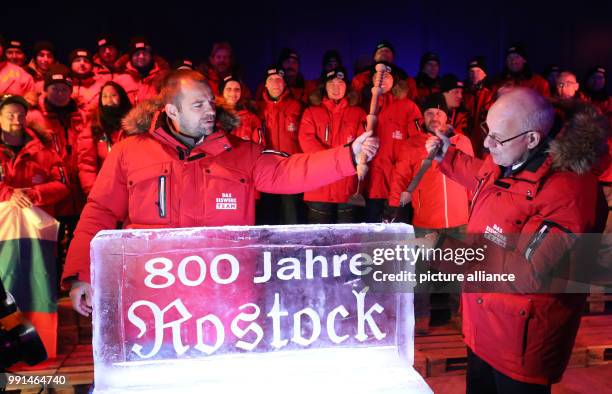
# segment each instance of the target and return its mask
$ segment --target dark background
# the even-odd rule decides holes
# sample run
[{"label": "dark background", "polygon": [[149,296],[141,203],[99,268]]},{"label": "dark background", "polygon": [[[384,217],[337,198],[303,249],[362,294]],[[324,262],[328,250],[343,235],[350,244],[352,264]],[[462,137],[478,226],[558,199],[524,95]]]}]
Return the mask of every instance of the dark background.
[{"label": "dark background", "polygon": [[526,43],[530,65],[539,73],[549,62],[577,71],[580,77],[593,65],[602,65],[612,71],[612,5],[605,2],[587,1],[567,3],[534,0],[505,2],[485,1],[468,2],[452,1],[379,1],[359,2],[337,1],[255,1],[244,3],[226,1],[208,2],[189,2],[170,0],[160,2],[100,1],[93,3],[54,2],[5,0],[0,10],[0,34],[22,40],[29,49],[37,39],[48,39],[55,43],[61,61],[75,47],[95,48],[95,38],[100,32],[110,31],[118,37],[124,48],[133,34],[144,34],[152,41],[154,48],[171,62],[182,56],[187,56],[199,62],[207,57],[213,41],[228,40],[234,47],[238,63],[243,66],[247,82],[252,88],[260,81],[264,68],[275,60],[280,49],[285,46],[293,47],[301,56],[302,70],[307,80],[318,77],[322,54],[326,49],[335,48],[340,50],[349,71],[359,57],[371,58],[374,45],[381,39],[389,39],[396,46],[396,63],[412,75],[417,73],[419,57],[428,49],[441,55],[441,73],[453,72],[464,78],[466,61],[474,55],[484,55],[489,65],[489,75],[502,69],[505,48],[517,41]]}]

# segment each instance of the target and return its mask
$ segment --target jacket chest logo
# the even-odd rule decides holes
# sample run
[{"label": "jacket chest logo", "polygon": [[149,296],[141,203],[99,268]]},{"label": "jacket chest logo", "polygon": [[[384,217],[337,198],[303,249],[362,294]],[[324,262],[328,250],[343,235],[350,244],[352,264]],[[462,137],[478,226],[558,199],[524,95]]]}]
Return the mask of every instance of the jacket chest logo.
[{"label": "jacket chest logo", "polygon": [[392,138],[394,139],[401,140],[403,139],[403,135],[401,131],[399,130],[395,130],[392,134]]},{"label": "jacket chest logo", "polygon": [[287,129],[289,132],[293,132],[297,131],[297,127],[295,123],[289,123],[287,127]]},{"label": "jacket chest logo", "polygon": [[491,227],[487,224],[484,234],[484,238],[488,239],[500,247],[505,248],[507,244],[507,236],[503,234],[503,229],[496,224]]},{"label": "jacket chest logo", "polygon": [[216,209],[219,210],[237,210],[237,199],[233,197],[231,193],[221,193],[221,197],[217,197],[216,200]]}]

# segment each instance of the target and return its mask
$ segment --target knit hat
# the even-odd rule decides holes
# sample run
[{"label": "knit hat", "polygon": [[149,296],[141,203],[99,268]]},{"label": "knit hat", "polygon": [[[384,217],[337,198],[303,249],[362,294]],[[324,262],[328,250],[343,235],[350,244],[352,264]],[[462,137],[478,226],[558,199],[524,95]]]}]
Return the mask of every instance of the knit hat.
[{"label": "knit hat", "polygon": [[64,83],[72,88],[72,80],[69,75],[70,75],[70,70],[65,66],[61,64],[56,63],[51,66],[48,73],[45,77],[44,86],[45,91],[50,85],[58,83]]},{"label": "knit hat", "polygon": [[457,88],[464,88],[464,83],[457,78],[454,74],[446,74],[441,78],[440,85],[440,93],[444,93]]},{"label": "knit hat", "polygon": [[264,84],[266,80],[267,82],[267,78],[271,76],[276,74],[279,75],[284,78],[285,76],[285,72],[281,67],[274,65],[267,68],[266,71],[264,78]]},{"label": "knit hat", "polygon": [[130,55],[133,55],[136,51],[141,50],[147,50],[151,52],[152,48],[150,43],[145,37],[141,36],[135,36],[130,40],[129,51]]},{"label": "knit hat", "polygon": [[0,111],[5,105],[10,104],[18,104],[24,107],[25,111],[27,112],[29,108],[29,104],[28,103],[22,96],[18,95],[9,94],[5,94],[1,96],[0,97]]},{"label": "knit hat", "polygon": [[100,34],[96,42],[97,48],[99,49],[106,46],[113,46],[117,48],[119,47],[118,42],[115,38],[115,37],[110,34]]},{"label": "knit hat", "polygon": [[17,40],[8,40],[6,43],[6,45],[5,50],[12,49],[19,49],[23,51],[24,51],[22,42]]},{"label": "knit hat", "polygon": [[280,53],[277,64],[282,64],[284,61],[290,58],[294,58],[295,60],[299,62],[299,56],[296,51],[293,50],[289,48],[283,48]]},{"label": "knit hat", "polygon": [[33,49],[33,55],[36,56],[43,50],[46,50],[52,53],[54,53],[54,46],[51,42],[47,41],[37,41],[34,46]]},{"label": "knit hat", "polygon": [[506,53],[506,57],[511,54],[516,54],[520,55],[523,59],[527,60],[527,58],[526,51],[524,46],[520,44],[515,44],[507,48]]},{"label": "knit hat", "polygon": [[433,108],[442,110],[448,115],[449,111],[444,96],[440,93],[435,93],[428,96],[424,100],[421,105],[421,110],[423,114],[429,109]]},{"label": "knit hat", "polygon": [[92,57],[91,53],[86,49],[80,48],[72,51],[69,56],[69,64],[71,64],[78,58],[82,58],[80,57],[86,58],[90,63],[94,62],[92,61]]},{"label": "knit hat", "polygon": [[599,66],[599,65],[591,68],[586,75],[587,75],[587,78],[591,77],[592,75],[596,73],[600,73],[603,74],[604,78],[607,78],[606,74],[606,70],[603,66]]},{"label": "knit hat", "polygon": [[230,81],[234,81],[238,82],[241,86],[242,88],[242,83],[240,79],[235,75],[227,75],[219,84],[219,94],[222,95],[225,87]]},{"label": "knit hat", "polygon": [[326,83],[334,79],[340,79],[344,81],[347,85],[347,87],[349,83],[348,80],[348,75],[344,67],[339,66],[328,72],[324,75],[324,82]]},{"label": "knit hat", "polygon": [[182,69],[186,69],[195,70],[195,68],[192,60],[188,59],[182,59],[173,63],[173,67],[171,67],[175,70]]},{"label": "knit hat", "polygon": [[382,40],[376,45],[372,56],[374,56],[378,50],[384,48],[388,48],[395,56],[395,49],[393,45],[388,41],[386,40]]},{"label": "knit hat", "polygon": [[421,56],[419,70],[422,70],[425,64],[430,61],[434,61],[438,63],[439,65],[440,61],[440,60],[439,56],[435,53],[431,52],[427,52]]},{"label": "knit hat", "polygon": [[331,49],[324,52],[322,62],[322,67],[324,67],[330,62],[333,60],[337,63],[338,67],[342,65],[342,59],[340,53],[335,49]]},{"label": "knit hat", "polygon": [[480,56],[476,56],[469,61],[467,67],[468,71],[472,68],[479,68],[485,73],[487,73],[487,69],[486,64],[484,57]]}]

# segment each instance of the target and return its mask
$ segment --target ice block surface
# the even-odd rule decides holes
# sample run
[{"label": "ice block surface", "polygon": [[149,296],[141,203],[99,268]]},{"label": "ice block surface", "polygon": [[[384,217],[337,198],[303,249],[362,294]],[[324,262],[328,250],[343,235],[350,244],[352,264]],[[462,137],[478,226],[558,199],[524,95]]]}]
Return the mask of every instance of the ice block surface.
[{"label": "ice block surface", "polygon": [[377,265],[372,257],[413,237],[412,227],[404,224],[360,224],[356,225],[230,227],[150,230],[103,231],[92,240],[92,283],[94,290],[93,336],[96,393],[173,391],[248,392],[346,392],[370,393],[397,392],[431,392],[413,368],[413,316],[412,293],[376,292],[367,280]]}]

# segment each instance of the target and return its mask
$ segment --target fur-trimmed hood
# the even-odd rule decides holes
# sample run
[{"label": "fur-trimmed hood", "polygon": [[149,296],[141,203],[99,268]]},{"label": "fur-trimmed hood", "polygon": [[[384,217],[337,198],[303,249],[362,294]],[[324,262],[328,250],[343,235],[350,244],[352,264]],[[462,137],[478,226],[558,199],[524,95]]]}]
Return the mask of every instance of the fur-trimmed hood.
[{"label": "fur-trimmed hood", "polygon": [[[164,106],[163,102],[158,98],[152,98],[154,99],[144,100],[133,108],[122,121],[122,125],[127,135],[132,135],[137,134],[148,133],[151,128],[151,124],[157,112],[162,111]],[[229,112],[224,107],[217,107],[216,114],[216,128],[230,133],[239,124],[239,120],[237,116]]]},{"label": "fur-trimmed hood", "polygon": [[593,106],[586,102],[567,102],[562,109],[567,116],[559,133],[550,143],[548,151],[552,159],[553,169],[571,171],[578,174],[583,174],[592,170],[608,153],[608,140],[612,135],[608,119],[600,114]]}]

